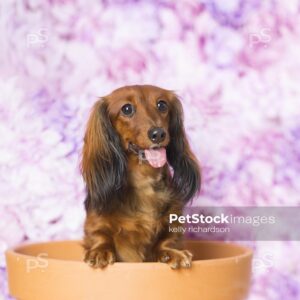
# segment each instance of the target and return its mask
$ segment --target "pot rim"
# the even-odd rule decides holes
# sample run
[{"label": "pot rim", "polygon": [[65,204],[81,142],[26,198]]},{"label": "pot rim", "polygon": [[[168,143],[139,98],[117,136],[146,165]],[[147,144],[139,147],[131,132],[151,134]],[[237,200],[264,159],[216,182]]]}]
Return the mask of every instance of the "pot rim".
[{"label": "pot rim", "polygon": [[[247,259],[253,257],[253,249],[235,243],[231,243],[218,241],[194,240],[185,240],[184,243],[189,244],[199,244],[200,247],[202,243],[203,244],[213,244],[219,246],[217,247],[224,246],[239,249],[242,253],[228,257],[207,259],[193,260],[193,265],[199,265],[203,264],[208,265],[214,265],[225,264],[234,262],[237,263],[241,260]],[[58,240],[56,241],[45,242],[31,243],[25,243],[16,247],[14,247],[5,251],[5,256],[17,256],[21,259],[38,259],[38,256],[25,254],[18,252],[29,246],[34,246],[50,244],[71,243],[76,243],[80,244],[83,242],[80,240]],[[124,268],[131,267],[159,267],[168,267],[166,264],[158,262],[115,262],[112,266]],[[42,258],[49,261],[49,262],[61,264],[76,264],[87,265],[83,261],[72,259],[68,260],[48,257],[44,257]]]}]

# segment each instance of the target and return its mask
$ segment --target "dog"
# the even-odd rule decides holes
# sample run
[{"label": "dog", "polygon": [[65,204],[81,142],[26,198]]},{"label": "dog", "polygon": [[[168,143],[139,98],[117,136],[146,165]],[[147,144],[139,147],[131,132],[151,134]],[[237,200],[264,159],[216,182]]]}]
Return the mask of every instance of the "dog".
[{"label": "dog", "polygon": [[81,167],[84,180],[86,184],[87,195],[85,200],[86,218],[84,226],[84,238],[83,245],[85,252],[85,261],[94,268],[103,268],[115,262],[160,262],[167,263],[172,269],[189,268],[192,262],[192,254],[187,250],[183,250],[181,234],[172,232],[171,227],[178,227],[180,223],[169,224],[168,218],[171,213],[181,215],[184,206],[199,191],[201,176],[199,165],[188,143],[183,124],[183,111],[182,106],[176,94],[171,91],[149,85],[133,85],[119,88],[95,103],[89,118],[84,139]]}]

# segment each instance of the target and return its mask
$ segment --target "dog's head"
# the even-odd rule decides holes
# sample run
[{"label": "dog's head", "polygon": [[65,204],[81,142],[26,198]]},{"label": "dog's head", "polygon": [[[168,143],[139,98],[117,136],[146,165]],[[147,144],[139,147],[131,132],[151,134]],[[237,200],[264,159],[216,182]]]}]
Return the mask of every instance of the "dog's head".
[{"label": "dog's head", "polygon": [[139,156],[139,160],[155,168],[161,168],[168,162],[173,168],[173,176],[170,184],[174,192],[181,197],[184,202],[189,201],[200,188],[200,171],[196,160],[189,147],[183,125],[183,113],[181,103],[173,92],[149,85],[142,86],[129,86],[120,88],[95,103],[89,119],[85,136],[82,161],[82,172],[87,186],[88,196],[87,209],[91,208],[101,211],[108,211],[118,203],[126,187],[127,155],[134,153]]}]

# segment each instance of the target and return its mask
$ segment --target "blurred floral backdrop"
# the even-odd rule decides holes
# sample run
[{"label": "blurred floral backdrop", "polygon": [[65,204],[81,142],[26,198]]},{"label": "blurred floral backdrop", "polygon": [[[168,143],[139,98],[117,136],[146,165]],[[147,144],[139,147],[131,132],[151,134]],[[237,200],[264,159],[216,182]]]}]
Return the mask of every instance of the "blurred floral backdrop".
[{"label": "blurred floral backdrop", "polygon": [[[186,120],[186,127],[192,146],[203,166],[203,191],[194,204],[205,205],[300,205],[300,54],[300,1],[252,0],[206,0],[156,1],[120,0],[86,1],[82,0],[16,1],[0,1],[0,239],[0,284],[2,299],[8,299],[4,257],[3,253],[7,248],[26,241],[79,238],[82,234],[84,187],[79,171],[80,154],[84,129],[90,108],[97,98],[122,85],[148,83],[175,90],[182,97]],[[254,244],[256,251],[254,263],[253,286],[249,300],[284,300],[300,299],[300,242],[260,242]]]}]

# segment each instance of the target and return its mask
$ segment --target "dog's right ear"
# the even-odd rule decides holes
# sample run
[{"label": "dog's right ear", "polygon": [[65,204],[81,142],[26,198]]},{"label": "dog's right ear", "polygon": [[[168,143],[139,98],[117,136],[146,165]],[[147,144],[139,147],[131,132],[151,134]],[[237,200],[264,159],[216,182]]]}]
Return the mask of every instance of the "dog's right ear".
[{"label": "dog's right ear", "polygon": [[81,166],[83,177],[86,183],[87,193],[87,197],[85,203],[86,211],[94,210],[100,213],[106,213],[112,211],[116,206],[120,200],[120,195],[125,185],[126,171],[127,164],[126,157],[121,145],[120,139],[113,127],[108,114],[106,99],[102,99],[95,103],[88,121],[84,141]]}]

